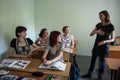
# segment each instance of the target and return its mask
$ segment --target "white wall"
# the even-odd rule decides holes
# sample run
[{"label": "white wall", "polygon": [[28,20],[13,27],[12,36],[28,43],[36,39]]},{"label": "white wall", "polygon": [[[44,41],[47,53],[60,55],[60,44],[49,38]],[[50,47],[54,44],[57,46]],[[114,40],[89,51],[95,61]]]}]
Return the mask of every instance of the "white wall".
[{"label": "white wall", "polygon": [[95,37],[90,37],[89,34],[95,26],[100,20],[99,19],[98,13],[102,10],[108,10],[111,16],[111,21],[115,27],[116,29],[116,34],[119,35],[120,33],[120,26],[119,20],[120,22],[120,15],[119,17],[120,12],[119,5],[120,1],[118,0],[35,0],[35,24],[36,38],[37,38],[39,33],[42,28],[46,28],[50,31],[49,32],[53,30],[58,30],[62,32],[62,27],[66,25],[69,25],[71,29],[71,34],[73,34],[75,38],[75,39],[79,40],[79,54],[82,55],[91,55],[91,51],[94,43]]},{"label": "white wall", "polygon": [[22,25],[23,26],[27,27],[28,31],[27,32],[28,36],[26,37],[29,37],[33,39],[35,39],[35,35],[34,22],[34,0],[0,0],[0,53],[2,56],[3,58],[7,53],[7,51],[9,47],[10,40],[15,37],[15,30],[16,26]]},{"label": "white wall", "polygon": [[29,37],[34,40],[33,41],[37,38],[39,33],[42,28],[48,28],[49,32],[53,30],[57,30],[61,31],[62,27],[65,25],[69,25],[71,29],[71,33],[74,35],[75,39],[79,40],[79,54],[82,55],[91,55],[91,50],[94,42],[94,38],[96,37],[89,37],[89,34],[94,27],[99,21],[98,14],[98,12],[105,9],[109,11],[111,16],[111,21],[114,25],[116,29],[116,35],[118,36],[120,33],[120,18],[119,13],[120,15],[120,8],[119,10],[120,4],[119,6],[120,0],[90,0],[92,1],[86,0],[0,0],[0,55],[1,53],[3,58],[7,53],[7,51],[9,47],[10,40],[14,37],[15,37],[15,30],[16,26],[21,25],[26,26],[28,30],[27,34],[29,35],[26,37]]}]

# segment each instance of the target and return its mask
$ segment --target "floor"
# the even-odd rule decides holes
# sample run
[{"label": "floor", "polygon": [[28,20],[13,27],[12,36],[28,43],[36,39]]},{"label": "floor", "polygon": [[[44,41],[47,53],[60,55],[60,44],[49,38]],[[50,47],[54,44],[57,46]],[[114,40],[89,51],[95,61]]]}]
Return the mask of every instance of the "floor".
[{"label": "floor", "polygon": [[[79,74],[83,75],[87,73],[90,63],[91,57],[89,56],[83,56],[77,55],[76,58],[76,60],[80,69],[81,73]],[[92,75],[92,78],[90,79],[84,79],[86,78],[80,80],[96,80],[97,78],[97,73],[98,65],[98,61],[96,61],[96,65]],[[104,75],[103,76],[103,80],[110,80],[110,71],[107,66],[106,64],[106,69]]]}]

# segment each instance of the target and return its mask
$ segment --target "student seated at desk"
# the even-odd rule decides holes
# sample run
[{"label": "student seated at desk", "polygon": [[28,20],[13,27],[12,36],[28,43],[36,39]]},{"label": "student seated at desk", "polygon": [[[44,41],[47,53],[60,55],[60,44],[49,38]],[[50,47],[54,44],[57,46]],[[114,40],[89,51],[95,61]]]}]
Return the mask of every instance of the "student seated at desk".
[{"label": "student seated at desk", "polygon": [[[62,61],[63,61],[63,54],[61,40],[61,33],[58,31],[52,31],[50,34],[49,41],[49,45],[47,46],[42,58],[43,62],[45,65],[49,65],[59,60]],[[49,55],[49,59],[46,59],[48,55]]]},{"label": "student seated at desk", "polygon": [[[33,42],[30,38],[26,38],[27,33],[26,35],[26,33],[27,29],[25,27],[21,26],[17,26],[16,29],[15,33],[17,38],[13,38],[10,43],[10,48],[8,54],[9,52],[9,57],[30,57],[32,52],[33,51],[35,50],[39,47],[35,44],[33,44]],[[31,49],[30,46],[34,47]],[[15,50],[15,54],[14,52]]]},{"label": "student seated at desk", "polygon": [[[63,54],[61,40],[61,33],[58,31],[52,31],[50,34],[49,41],[49,45],[47,46],[42,58],[43,62],[44,65],[48,66],[53,63],[59,60],[62,61],[63,61]],[[55,78],[57,78],[57,80],[63,80],[63,77],[55,75],[52,76]],[[49,54],[49,59],[47,59],[47,57]]]},{"label": "student seated at desk", "polygon": [[73,52],[74,44],[74,39],[73,35],[70,34],[70,30],[69,26],[64,26],[62,30],[64,34],[62,36],[62,41],[63,47],[62,45],[64,53],[64,57],[65,61],[67,61],[70,62],[68,61],[72,62],[73,60],[73,54],[68,54]]},{"label": "student seated at desk", "polygon": [[43,28],[39,34],[39,38],[37,38],[37,41],[36,39],[35,44],[37,44],[39,46],[47,46],[48,44],[49,38],[48,34],[48,30],[45,28]]},{"label": "student seated at desk", "polygon": [[[73,35],[70,34],[70,30],[69,26],[64,26],[62,30],[64,34],[62,36],[63,49],[65,52],[72,52],[72,50],[74,47],[74,39]],[[69,51],[69,50],[70,50],[71,51]]]}]

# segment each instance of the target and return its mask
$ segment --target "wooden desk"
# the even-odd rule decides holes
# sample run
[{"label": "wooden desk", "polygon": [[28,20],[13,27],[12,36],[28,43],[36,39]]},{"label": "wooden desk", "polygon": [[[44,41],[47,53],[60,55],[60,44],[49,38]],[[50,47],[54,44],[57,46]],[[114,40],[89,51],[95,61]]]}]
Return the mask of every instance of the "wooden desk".
[{"label": "wooden desk", "polygon": [[[68,61],[73,62],[73,56],[76,54],[78,54],[78,48],[73,48],[73,52],[72,53],[71,52],[69,56],[69,53],[65,52],[64,51],[63,57],[64,55],[64,61]],[[44,51],[46,49],[44,48],[39,48],[37,51],[33,52],[32,57],[32,58],[41,59]],[[48,57],[49,57],[49,56],[48,55]]]},{"label": "wooden desk", "polygon": [[[39,59],[25,58],[17,58],[23,60],[28,60],[32,62],[24,69],[13,69],[9,68],[9,70],[14,70],[19,71],[28,72],[33,73],[31,72],[38,71],[43,72],[43,73],[48,75],[51,74],[55,75],[64,76],[65,80],[67,80],[69,76],[70,66],[71,68],[71,63],[67,62],[65,62],[66,66],[66,67],[65,71],[60,71],[52,70],[40,69],[37,67],[41,64],[41,60]],[[13,57],[13,59],[14,59],[14,58]]]},{"label": "wooden desk", "polygon": [[[73,52],[70,54],[77,54],[78,52],[78,48],[73,48]],[[45,51],[45,48],[40,48],[36,51],[43,51],[41,52]]]},{"label": "wooden desk", "polygon": [[14,71],[10,70],[12,71],[9,71],[10,76],[11,75],[15,75],[21,77],[34,78],[32,79],[39,80],[46,80],[46,79],[48,75],[43,75],[42,77],[36,76],[32,76],[31,73],[27,72]]},{"label": "wooden desk", "polygon": [[37,50],[40,51],[45,51],[45,47],[41,47]]},{"label": "wooden desk", "polygon": [[45,51],[45,47],[40,47],[40,48],[36,50],[33,52],[32,53],[31,57],[35,59],[42,59],[43,53]]},{"label": "wooden desk", "polygon": [[120,46],[110,46],[110,51],[120,51]]},{"label": "wooden desk", "polygon": [[120,60],[120,46],[110,46],[110,56],[108,57],[113,58],[119,58]]},{"label": "wooden desk", "polygon": [[71,62],[72,64],[73,60],[73,56],[77,54],[78,54],[78,48],[73,48],[73,52],[71,53],[64,52],[63,56],[64,54],[64,61]]},{"label": "wooden desk", "polygon": [[[105,58],[105,60],[108,66],[111,71],[111,79],[112,80],[112,78],[114,78],[114,80],[117,80],[117,72],[118,68],[120,65],[120,59],[112,58]],[[113,77],[112,77],[112,76],[113,76]]]}]

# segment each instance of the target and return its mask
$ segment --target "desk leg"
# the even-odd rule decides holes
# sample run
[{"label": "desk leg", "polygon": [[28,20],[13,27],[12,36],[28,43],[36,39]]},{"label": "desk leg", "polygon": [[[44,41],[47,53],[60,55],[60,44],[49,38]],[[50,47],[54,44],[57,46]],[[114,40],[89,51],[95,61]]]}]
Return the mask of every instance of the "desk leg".
[{"label": "desk leg", "polygon": [[113,70],[113,80],[117,80],[117,70]]},{"label": "desk leg", "polygon": [[111,80],[113,80],[113,70],[111,70]]},{"label": "desk leg", "polygon": [[64,80],[68,80],[68,77],[64,77]]},{"label": "desk leg", "polygon": [[117,76],[118,78],[117,74],[117,70],[111,70],[111,80],[117,80]]}]

